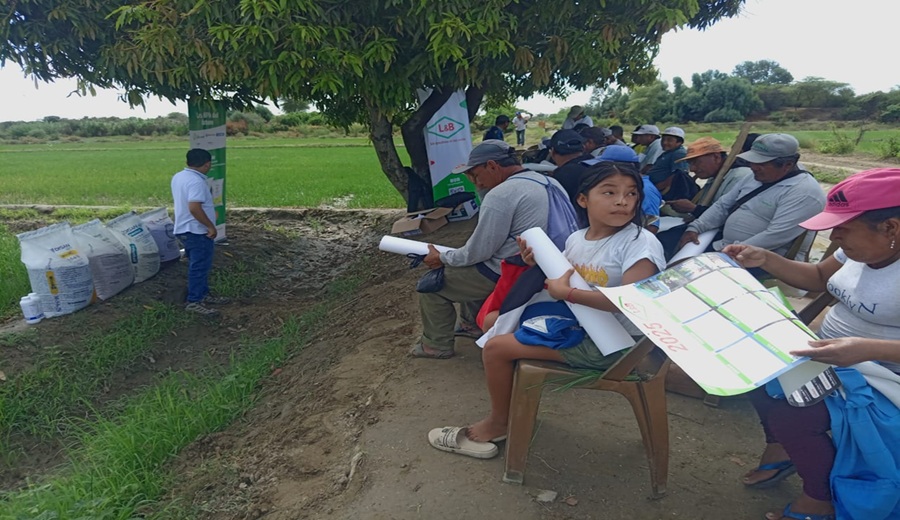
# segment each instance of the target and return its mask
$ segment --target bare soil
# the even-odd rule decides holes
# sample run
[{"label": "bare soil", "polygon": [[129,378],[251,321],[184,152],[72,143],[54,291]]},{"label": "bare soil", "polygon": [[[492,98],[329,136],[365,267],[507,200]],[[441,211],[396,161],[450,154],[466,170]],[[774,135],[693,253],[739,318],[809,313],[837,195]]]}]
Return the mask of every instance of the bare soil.
[{"label": "bare soil", "polygon": [[[409,270],[405,258],[376,251],[376,244],[400,212],[313,210],[260,212],[239,215],[229,227],[229,245],[217,249],[216,269],[243,258],[265,264],[269,281],[260,291],[224,308],[221,322],[198,321],[151,346],[147,355],[111,376],[100,404],[152,383],[156,374],[175,369],[195,367],[209,359],[222,364],[243,347],[241,337],[271,335],[286,317],[299,313],[321,298],[323,287],[363,255],[370,259],[362,288],[328,316],[325,325],[302,351],[273,371],[263,385],[258,404],[228,428],[196,440],[165,468],[178,477],[162,505],[177,503],[190,519],[411,519],[418,518],[625,519],[755,519],[782,506],[801,490],[796,476],[768,491],[750,491],[739,484],[740,475],[754,466],[764,440],[751,406],[743,399],[726,399],[718,409],[678,395],[669,395],[670,461],[668,496],[650,499],[649,473],[637,426],[627,402],[620,396],[588,391],[545,392],[524,487],[502,483],[503,456],[483,461],[437,451],[425,441],[429,428],[466,424],[479,419],[489,410],[479,350],[470,339],[457,339],[457,356],[446,361],[412,359],[405,356],[421,330],[413,285],[424,269]],[[14,344],[2,343],[4,332],[21,328],[12,322],[0,329],[0,368],[10,375],[27,367],[39,350],[54,345],[73,349],[78,331],[105,327],[152,300],[178,301],[183,291],[185,265],[174,265],[150,280],[105,303],[64,318],[45,321]],[[60,439],[20,439],[21,452],[10,467],[0,467],[0,487],[12,489],[66,461]],[[475,222],[452,223],[424,239],[451,247],[463,244]],[[556,500],[545,504],[534,499],[541,490],[557,491]]]}]

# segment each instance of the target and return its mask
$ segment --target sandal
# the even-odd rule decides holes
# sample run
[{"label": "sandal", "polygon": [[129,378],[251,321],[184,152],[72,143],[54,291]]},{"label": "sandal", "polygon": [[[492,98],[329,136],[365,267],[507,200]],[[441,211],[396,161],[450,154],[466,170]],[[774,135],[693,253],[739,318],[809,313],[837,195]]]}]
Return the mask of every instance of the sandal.
[{"label": "sandal", "polygon": [[429,443],[435,448],[444,451],[468,456],[481,459],[488,459],[497,456],[499,452],[497,446],[490,442],[478,442],[468,439],[466,435],[467,427],[455,427],[447,426],[445,427],[432,429],[428,434]]},{"label": "sandal", "polygon": [[787,504],[782,512],[782,519],[803,520],[835,520],[836,518],[835,514],[812,514],[798,513],[791,510],[792,503]]},{"label": "sandal", "polygon": [[418,343],[412,347],[408,354],[411,357],[418,358],[441,359],[448,359],[454,356],[455,352],[452,350],[441,350],[436,353],[432,353],[425,350],[422,343]]},{"label": "sandal", "polygon": [[466,338],[476,339],[480,338],[484,333],[477,327],[472,325],[468,325],[460,324],[454,331],[454,335],[457,336],[468,337]]},{"label": "sandal", "polygon": [[745,487],[756,489],[766,489],[774,486],[797,471],[795,465],[789,460],[784,460],[778,462],[760,465],[752,471],[766,471],[777,470],[777,472],[770,478],[750,484],[744,483]]}]

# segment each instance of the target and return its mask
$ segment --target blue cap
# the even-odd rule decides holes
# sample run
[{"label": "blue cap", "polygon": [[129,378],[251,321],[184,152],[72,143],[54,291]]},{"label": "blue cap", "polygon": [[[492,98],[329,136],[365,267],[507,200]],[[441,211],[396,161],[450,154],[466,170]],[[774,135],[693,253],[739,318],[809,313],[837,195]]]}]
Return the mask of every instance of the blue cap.
[{"label": "blue cap", "polygon": [[598,161],[636,163],[640,162],[637,153],[631,148],[624,145],[608,145],[598,157]]}]

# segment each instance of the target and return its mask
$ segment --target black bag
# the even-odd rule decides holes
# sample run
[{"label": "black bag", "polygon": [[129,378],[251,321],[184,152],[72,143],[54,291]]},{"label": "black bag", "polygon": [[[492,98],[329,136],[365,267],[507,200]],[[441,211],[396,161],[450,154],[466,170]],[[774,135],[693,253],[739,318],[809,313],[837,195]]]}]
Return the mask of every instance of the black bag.
[{"label": "black bag", "polygon": [[416,291],[420,293],[431,293],[440,291],[444,285],[444,268],[443,266],[439,268],[430,270],[420,278],[416,286]]}]

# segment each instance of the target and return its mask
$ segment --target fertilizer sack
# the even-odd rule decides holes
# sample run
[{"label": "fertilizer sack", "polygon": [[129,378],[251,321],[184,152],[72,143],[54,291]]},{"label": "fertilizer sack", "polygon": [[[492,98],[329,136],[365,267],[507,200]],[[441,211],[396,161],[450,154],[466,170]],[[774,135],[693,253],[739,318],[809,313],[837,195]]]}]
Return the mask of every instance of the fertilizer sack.
[{"label": "fertilizer sack", "polygon": [[174,223],[168,214],[166,208],[160,207],[149,211],[138,216],[145,224],[155,241],[159,250],[160,262],[166,262],[175,260],[180,258],[180,250],[178,242],[174,234]]},{"label": "fertilizer sack", "polygon": [[127,249],[134,272],[134,283],[139,283],[155,275],[160,270],[160,262],[159,251],[155,241],[143,222],[133,210],[108,222],[106,226],[112,233]]},{"label": "fertilizer sack", "polygon": [[33,292],[38,295],[42,311],[47,318],[72,313],[90,304],[93,294],[92,277],[88,258],[76,246],[76,240],[68,222],[64,222],[17,235],[21,248],[21,261],[26,267]]},{"label": "fertilizer sack", "polygon": [[108,299],[131,285],[134,279],[134,270],[131,263],[129,252],[121,242],[98,219],[71,228],[78,248],[88,257],[95,293],[102,301]]}]

